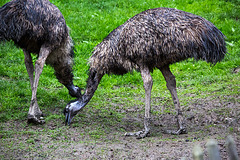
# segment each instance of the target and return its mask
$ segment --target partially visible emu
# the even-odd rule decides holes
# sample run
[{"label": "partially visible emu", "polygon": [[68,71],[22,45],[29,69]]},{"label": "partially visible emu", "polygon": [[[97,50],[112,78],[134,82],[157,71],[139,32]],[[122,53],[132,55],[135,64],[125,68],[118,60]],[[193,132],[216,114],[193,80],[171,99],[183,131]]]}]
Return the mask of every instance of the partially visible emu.
[{"label": "partially visible emu", "polygon": [[203,60],[215,64],[223,59],[226,53],[225,36],[210,22],[199,16],[175,9],[167,8],[157,8],[153,9],[147,10],[133,17],[110,33],[101,43],[96,46],[90,59],[90,65],[89,76],[87,82],[86,91],[82,97],[68,103],[64,111],[66,119],[66,123],[70,124],[72,119],[91,99],[100,81],[104,74],[124,74],[134,69],[140,71],[143,80],[145,92],[145,107],[144,130],[134,133],[126,133],[126,135],[134,135],[141,139],[147,136],[150,130],[150,104],[151,90],[153,82],[150,73],[154,68],[160,69],[167,83],[166,85],[170,92],[177,112],[178,130],[169,132],[173,134],[181,134],[187,132],[185,127],[181,109],[177,95],[175,78],[169,69],[169,65],[192,57],[198,60]]},{"label": "partially visible emu", "polygon": [[[30,107],[28,114],[28,122],[31,122],[41,124],[45,122],[42,116],[43,115],[38,105],[36,96],[39,79],[43,69],[45,62],[54,68],[56,76],[61,83],[67,87],[71,96],[80,97],[80,89],[76,86],[73,85],[72,63],[73,63],[73,43],[69,33],[68,27],[66,25],[65,20],[58,8],[47,0],[13,0],[0,7],[0,42],[12,40],[18,46],[23,49],[25,57],[25,64],[30,80],[32,95]],[[35,78],[33,77],[34,69],[31,53],[37,54],[38,58],[35,63]]]}]

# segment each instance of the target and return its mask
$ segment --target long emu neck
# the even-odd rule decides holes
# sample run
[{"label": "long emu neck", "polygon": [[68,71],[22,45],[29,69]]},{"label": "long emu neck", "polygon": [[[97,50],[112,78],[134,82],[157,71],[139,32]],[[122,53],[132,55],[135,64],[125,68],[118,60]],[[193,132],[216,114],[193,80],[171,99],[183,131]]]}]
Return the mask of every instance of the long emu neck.
[{"label": "long emu neck", "polygon": [[103,76],[102,74],[98,74],[95,70],[91,70],[90,68],[89,75],[87,82],[86,90],[82,98],[83,102],[85,105],[90,101],[94,94],[98,86],[100,81]]}]

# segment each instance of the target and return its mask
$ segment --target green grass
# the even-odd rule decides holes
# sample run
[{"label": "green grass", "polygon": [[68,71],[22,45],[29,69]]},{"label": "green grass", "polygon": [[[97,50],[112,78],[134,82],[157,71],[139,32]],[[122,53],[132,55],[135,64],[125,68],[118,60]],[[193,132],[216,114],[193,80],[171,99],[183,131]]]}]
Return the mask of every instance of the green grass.
[{"label": "green grass", "polygon": [[[210,98],[219,98],[224,100],[226,96],[239,95],[240,91],[240,78],[239,73],[233,73],[235,68],[240,68],[240,0],[177,0],[173,1],[165,0],[104,0],[100,1],[94,0],[85,1],[81,0],[51,0],[61,11],[65,18],[68,25],[71,29],[71,35],[75,43],[76,50],[74,72],[75,78],[74,83],[83,88],[85,87],[86,83],[88,67],[88,60],[94,47],[99,43],[114,29],[136,14],[147,9],[161,7],[168,7],[175,8],[199,15],[210,21],[218,27],[226,36],[227,48],[229,53],[224,60],[213,67],[202,61],[197,62],[191,59],[175,64],[171,65],[171,69],[176,78],[179,98],[182,105],[187,106],[192,100]],[[105,129],[97,124],[103,123],[107,126],[115,126],[126,114],[120,110],[130,109],[133,107],[138,107],[140,115],[144,110],[144,95],[143,82],[142,82],[140,73],[134,72],[123,76],[109,75],[104,76],[93,98],[83,111],[76,116],[74,120],[81,123],[74,123],[72,127],[80,127],[86,123],[84,118],[92,118],[92,129],[84,128],[90,133],[79,133],[83,135],[88,134],[94,139],[98,139],[104,137],[106,132],[110,132],[110,128]],[[24,56],[21,49],[16,48],[12,42],[0,44],[0,122],[15,121],[25,122],[26,120],[31,98],[31,90],[27,72],[24,63]],[[37,96],[39,105],[42,111],[47,114],[46,119],[47,123],[59,121],[64,122],[64,117],[61,112],[65,106],[72,98],[68,95],[68,91],[55,78],[53,69],[46,65],[40,78]],[[157,105],[166,106],[164,113],[172,112],[169,107],[173,108],[173,105],[170,94],[166,87],[166,83],[160,71],[156,70],[152,74],[154,82],[152,92],[152,106]],[[0,134],[6,137],[13,135],[12,131],[4,131],[0,130]],[[161,114],[161,111],[154,110],[152,114]],[[28,139],[26,143],[34,143],[34,139]],[[1,0],[0,5],[1,6],[9,0]],[[58,133],[50,133],[54,137],[59,137]],[[58,128],[63,124],[57,122]],[[125,129],[119,128],[120,133]]]},{"label": "green grass", "polygon": [[[190,0],[186,1],[179,0],[175,1],[155,1],[151,0],[145,1],[137,1],[133,0],[129,1],[118,0],[112,1],[108,0],[102,1],[79,1],[73,0],[71,1],[51,0],[62,12],[71,30],[71,34],[75,42],[76,51],[74,71],[75,76],[75,83],[84,89],[86,83],[88,66],[87,62],[94,47],[99,43],[115,28],[123,23],[129,18],[140,12],[150,8],[163,7],[172,7],[199,15],[207,19],[213,23],[226,35],[229,55],[220,63],[213,67],[205,62],[199,61],[197,62],[191,59],[183,62],[172,65],[171,69],[176,77],[180,100],[183,102],[193,97],[183,97],[187,94],[195,94],[194,98],[204,98],[210,95],[236,94],[239,93],[239,73],[232,75],[233,69],[239,67],[240,61],[240,12],[239,1],[210,1],[204,0],[194,1]],[[5,121],[12,119],[24,119],[27,113],[31,95],[28,77],[24,64],[24,56],[21,50],[17,48],[11,43],[0,44],[0,91],[1,95],[0,102],[0,120]],[[135,72],[120,76],[104,76],[98,89],[90,104],[91,107],[100,108],[105,108],[101,106],[111,106],[113,103],[130,107],[136,104],[142,106],[144,102],[137,101],[135,97],[144,97],[144,92],[141,77],[139,73]],[[46,65],[40,79],[40,84],[38,90],[38,96],[39,104],[43,110],[49,110],[48,108],[60,107],[63,108],[68,101],[73,98],[68,95],[67,91],[56,79],[53,73],[53,69]],[[154,80],[154,84],[152,93],[152,97],[171,97],[166,89],[165,82],[159,70],[156,70],[152,75]],[[5,0],[0,3],[1,6],[7,1]]]}]

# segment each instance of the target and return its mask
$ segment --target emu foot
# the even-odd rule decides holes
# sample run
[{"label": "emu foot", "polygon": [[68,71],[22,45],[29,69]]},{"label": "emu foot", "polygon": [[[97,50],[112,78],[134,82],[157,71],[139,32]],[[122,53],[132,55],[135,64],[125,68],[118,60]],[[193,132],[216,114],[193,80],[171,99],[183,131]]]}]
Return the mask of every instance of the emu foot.
[{"label": "emu foot", "polygon": [[40,115],[42,116],[38,116],[28,114],[28,123],[37,124],[37,125],[40,124],[44,124],[45,122],[44,118],[42,117],[43,114]]},{"label": "emu foot", "polygon": [[125,133],[125,136],[136,136],[137,139],[141,139],[147,137],[150,133],[150,124],[151,118],[146,118],[145,116],[144,121],[144,128],[146,128],[142,131],[134,132]]},{"label": "emu foot", "polygon": [[172,130],[165,130],[164,133],[169,134],[175,135],[186,134],[188,133],[186,127],[182,127],[177,130],[178,131]]},{"label": "emu foot", "polygon": [[134,136],[138,139],[141,139],[146,137],[151,133],[148,131],[142,130],[144,131],[133,132],[129,132],[125,133],[125,136]]}]

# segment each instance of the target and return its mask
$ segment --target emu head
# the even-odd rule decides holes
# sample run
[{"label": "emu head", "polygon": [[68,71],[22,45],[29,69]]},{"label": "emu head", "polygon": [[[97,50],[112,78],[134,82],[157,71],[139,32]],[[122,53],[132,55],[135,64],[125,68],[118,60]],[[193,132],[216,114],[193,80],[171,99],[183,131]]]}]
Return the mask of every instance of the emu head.
[{"label": "emu head", "polygon": [[70,125],[71,122],[74,117],[86,104],[87,103],[84,103],[82,98],[80,98],[69,102],[65,108],[63,112],[63,113],[65,116],[65,125]]},{"label": "emu head", "polygon": [[68,88],[69,92],[69,93],[72,97],[81,98],[82,97],[82,93],[80,92],[84,89],[77,87],[79,86],[75,86],[73,84],[65,86]]}]

